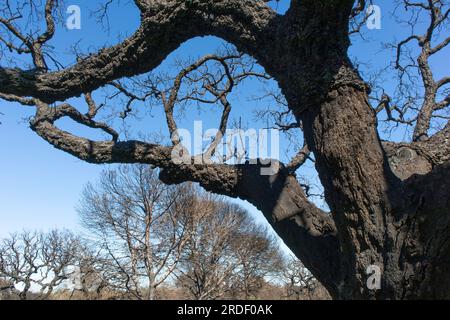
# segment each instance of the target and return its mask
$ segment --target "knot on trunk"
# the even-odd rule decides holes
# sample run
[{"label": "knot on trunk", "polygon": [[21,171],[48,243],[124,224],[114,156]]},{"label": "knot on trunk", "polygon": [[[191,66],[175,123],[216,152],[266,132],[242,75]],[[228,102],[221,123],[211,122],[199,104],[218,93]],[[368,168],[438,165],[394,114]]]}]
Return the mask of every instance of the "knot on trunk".
[{"label": "knot on trunk", "polygon": [[418,153],[415,149],[405,146],[401,146],[387,152],[388,157],[390,166],[395,175],[402,180],[405,180],[415,174],[424,175],[431,171],[432,165],[426,158]]}]

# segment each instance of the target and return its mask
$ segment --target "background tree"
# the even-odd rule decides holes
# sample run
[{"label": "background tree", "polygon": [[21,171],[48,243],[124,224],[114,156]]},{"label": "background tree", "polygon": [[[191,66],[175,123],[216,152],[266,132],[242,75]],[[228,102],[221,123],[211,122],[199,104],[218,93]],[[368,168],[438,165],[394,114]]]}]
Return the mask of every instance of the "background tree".
[{"label": "background tree", "polygon": [[235,235],[231,245],[233,257],[229,257],[237,262],[236,267],[231,278],[231,297],[235,299],[254,299],[258,297],[259,292],[270,280],[274,280],[282,270],[284,257],[280,251],[280,246],[265,228],[248,221]]},{"label": "background tree", "polygon": [[216,197],[199,193],[191,205],[192,211],[186,216],[189,236],[188,240],[182,254],[181,262],[176,271],[177,279],[177,285],[185,289],[189,297],[199,300],[226,298],[243,298],[248,299],[254,297],[267,280],[266,278],[271,273],[275,274],[282,260],[279,247],[264,229],[254,223],[247,212],[240,207]]},{"label": "background tree", "polygon": [[106,171],[102,174],[98,186],[88,184],[83,194],[78,211],[81,216],[83,226],[96,238],[96,247],[100,248],[101,252],[96,260],[102,270],[103,276],[116,291],[125,290],[126,294],[133,298],[140,299],[154,299],[157,287],[165,281],[172,273],[178,264],[182,250],[187,240],[186,227],[179,224],[189,207],[186,199],[190,193],[190,186],[168,186],[159,181],[156,171],[145,165],[135,166],[121,166],[116,170]]},{"label": "background tree", "polygon": [[[54,61],[48,44],[55,33],[59,1],[47,0],[43,6],[24,6],[28,1],[5,2],[0,9],[2,56],[0,72],[0,98],[35,107],[36,114],[30,123],[31,129],[53,146],[91,163],[147,163],[161,168],[160,178],[166,183],[199,182],[206,190],[249,201],[261,211],[285,243],[335,298],[384,298],[395,299],[418,298],[448,298],[450,290],[449,193],[450,124],[443,112],[449,109],[448,77],[436,79],[429,64],[430,56],[443,53],[450,43],[448,35],[449,4],[444,0],[400,1],[398,16],[405,16],[413,12],[412,24],[416,22],[417,12],[429,22],[423,33],[416,33],[397,45],[401,56],[404,45],[418,44],[417,68],[413,68],[420,76],[413,86],[421,93],[420,99],[405,104],[405,108],[416,114],[409,123],[414,126],[412,137],[403,143],[380,141],[376,110],[387,113],[388,119],[404,121],[404,109],[385,96],[381,96],[380,105],[372,107],[369,97],[370,89],[348,57],[350,22],[365,12],[368,2],[363,0],[292,0],[286,14],[280,15],[263,0],[178,1],[133,0],[141,14],[140,26],[132,36],[118,44],[89,55],[79,55],[71,67],[52,66],[46,61]],[[151,85],[144,95],[131,92],[117,80],[141,75],[153,70],[185,40],[206,35],[217,36],[235,45],[238,51],[254,58],[278,84],[297,127],[302,129],[305,145],[289,164],[280,164],[278,171],[271,176],[260,175],[263,163],[213,164],[209,161],[219,142],[215,138],[202,155],[194,155],[191,163],[176,163],[171,160],[172,152],[179,141],[172,133],[170,144],[121,139],[113,127],[95,119],[102,106],[93,101],[91,93],[101,87],[111,86],[128,99],[123,110],[129,110],[132,103],[153,98],[162,99],[170,133],[177,131],[172,109],[179,101],[180,84],[191,71],[198,70],[198,63],[183,71],[173,82],[170,99],[164,99]],[[230,107],[228,97],[238,74],[230,72],[221,58],[213,58],[225,75],[219,82],[207,77],[201,77],[201,93],[215,98],[202,99],[222,106],[221,130],[225,126]],[[309,200],[294,173],[308,157],[313,157],[330,213],[322,210]],[[85,126],[101,130],[111,136],[111,140],[95,141],[76,136],[57,127],[55,122],[62,118],[69,118]],[[379,265],[383,273],[381,290],[371,291],[366,286],[367,266]],[[64,100],[84,94],[89,110],[85,115]],[[31,65],[13,63],[18,54],[30,56]],[[397,70],[404,72],[407,67],[398,59]],[[430,125],[433,119],[443,120],[435,127]],[[201,164],[194,164],[194,159],[207,159]],[[39,23],[39,14],[45,18],[45,25]]]},{"label": "background tree", "polygon": [[297,258],[293,257],[288,257],[284,262],[283,270],[281,273],[281,278],[284,283],[285,293],[286,298],[290,300],[294,300],[329,299],[330,297],[325,288],[313,276]]},{"label": "background tree", "polygon": [[0,279],[0,300],[11,300],[15,298],[13,297],[18,297],[16,290],[13,283],[10,280]]},{"label": "background tree", "polygon": [[61,289],[68,279],[68,268],[76,264],[78,257],[78,251],[80,247],[80,239],[68,231],[59,231],[55,230],[48,233],[34,232],[25,232],[13,234],[8,238],[3,239],[0,244],[0,278],[8,290],[10,298],[16,296],[22,300],[31,299],[37,299],[41,300],[48,299],[57,289]]},{"label": "background tree", "polygon": [[117,299],[123,297],[123,290],[118,291],[109,283],[108,272],[109,271],[104,269],[107,264],[102,256],[101,257],[102,252],[95,244],[88,240],[83,239],[83,242],[78,251],[78,258],[76,262],[67,273],[69,281],[65,284],[65,288],[59,292],[56,298],[70,300],[94,300]]}]

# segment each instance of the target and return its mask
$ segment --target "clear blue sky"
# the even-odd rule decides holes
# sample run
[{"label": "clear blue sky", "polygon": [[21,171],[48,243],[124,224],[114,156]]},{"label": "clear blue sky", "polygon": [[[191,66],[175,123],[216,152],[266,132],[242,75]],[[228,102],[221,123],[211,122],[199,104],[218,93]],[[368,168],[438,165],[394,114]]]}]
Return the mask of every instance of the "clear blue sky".
[{"label": "clear blue sky", "polygon": [[[64,227],[76,230],[78,226],[78,218],[74,208],[79,200],[83,186],[89,181],[95,181],[102,170],[111,166],[90,165],[53,148],[33,133],[28,127],[27,117],[31,116],[33,112],[24,107],[0,101],[0,110],[4,115],[0,116],[0,143],[1,147],[0,168],[0,237],[14,231],[25,229],[37,229],[44,230],[56,227]],[[67,4],[78,4],[82,10],[82,29],[70,31],[59,29],[56,37],[52,43],[60,59],[69,64],[74,58],[68,53],[70,46],[79,41],[82,48],[94,48],[106,43],[113,44],[118,41],[118,33],[122,38],[133,33],[138,25],[138,12],[129,1],[117,1],[109,13],[109,19],[111,30],[107,31],[96,22],[96,18],[90,15],[90,11],[98,5],[99,1],[81,1],[69,0]],[[392,52],[381,50],[382,44],[400,38],[409,31],[398,23],[389,15],[393,8],[391,1],[375,1],[382,9],[382,30],[365,30],[366,41],[356,37],[350,54],[365,62],[364,69],[375,71],[386,66],[392,58]],[[170,62],[176,57],[197,56],[215,51],[223,42],[218,39],[209,37],[192,40],[185,44],[165,62],[162,70],[170,69]],[[249,111],[255,109],[255,103],[248,99],[262,90],[256,82],[250,82],[234,97],[232,102],[236,110],[233,117],[243,116],[248,125],[264,126],[264,124],[255,124]],[[165,132],[160,112],[155,111],[152,115],[132,128],[134,132],[149,133],[153,131]],[[438,75],[448,71],[448,52],[433,61],[433,66]],[[207,115],[195,111],[185,121],[204,119],[209,124],[217,114],[211,113]],[[394,81],[390,75],[383,79],[386,90],[393,90]],[[263,221],[259,212],[250,206],[244,203],[259,221]],[[289,1],[284,0],[277,4],[280,13],[285,10]],[[91,133],[77,128],[69,123],[64,123],[65,128],[81,130],[82,135]],[[307,169],[302,173],[313,178],[315,174],[311,168]],[[401,132],[392,137],[398,140],[405,138]],[[283,147],[288,147],[284,140]]]}]

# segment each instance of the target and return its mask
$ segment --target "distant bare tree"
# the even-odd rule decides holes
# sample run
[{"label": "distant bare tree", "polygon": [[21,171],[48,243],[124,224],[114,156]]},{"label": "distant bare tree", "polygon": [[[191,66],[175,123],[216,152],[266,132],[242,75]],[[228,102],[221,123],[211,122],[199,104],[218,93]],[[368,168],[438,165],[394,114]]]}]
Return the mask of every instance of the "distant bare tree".
[{"label": "distant bare tree", "polygon": [[192,216],[188,217],[190,238],[184,251],[181,267],[177,272],[178,276],[178,286],[183,287],[191,298],[198,300],[216,299],[224,297],[230,291],[230,285],[229,281],[232,275],[233,271],[237,266],[237,262],[229,259],[232,251],[231,247],[235,234],[244,223],[245,216],[245,212],[237,206],[225,202],[215,201],[212,196],[207,196],[202,199],[197,199],[192,206],[194,208]]},{"label": "distant bare tree", "polygon": [[241,298],[245,299],[256,298],[259,290],[265,285],[269,277],[275,277],[281,270],[283,266],[283,258],[280,252],[279,246],[274,238],[268,234],[268,230],[256,224],[251,219],[246,219],[245,224],[234,236],[232,244],[232,253],[237,264],[237,266],[233,273],[232,282],[232,298]]},{"label": "distant bare tree", "polygon": [[285,262],[285,265],[281,274],[284,284],[285,282],[286,298],[292,300],[329,299],[331,299],[327,291],[313,275],[306,268],[301,261],[294,257],[288,257]]},{"label": "distant bare tree", "polygon": [[79,300],[99,300],[109,298],[114,298],[116,294],[105,277],[104,276],[103,268],[104,264],[100,256],[100,251],[96,248],[91,248],[89,241],[88,243],[84,242],[80,248],[78,254],[78,259],[76,264],[68,274],[70,281],[66,287],[64,298],[70,300],[74,299]]},{"label": "distant bare tree", "polygon": [[186,246],[183,251],[182,262],[176,272],[178,279],[177,284],[186,290],[189,297],[200,300],[226,298],[230,297],[239,298],[243,297],[248,298],[254,295],[264,281],[264,277],[271,271],[278,260],[277,248],[266,232],[252,221],[245,210],[239,206],[225,201],[220,198],[209,195],[198,195],[193,201],[191,216],[186,217],[189,219],[188,227],[190,236]]},{"label": "distant bare tree", "polygon": [[94,236],[97,246],[101,251],[96,263],[100,265],[104,277],[108,282],[110,287],[130,297],[137,299],[154,299],[157,287],[163,283],[172,273],[179,260],[181,250],[185,244],[187,235],[183,227],[179,225],[180,217],[189,206],[185,202],[189,192],[189,186],[168,186],[159,181],[157,177],[157,172],[147,165],[122,166],[115,170],[103,172],[97,187],[91,184],[87,185],[83,194],[81,204],[78,209],[84,226]]},{"label": "distant bare tree", "polygon": [[2,285],[2,289],[8,290],[10,296],[16,296],[22,300],[31,299],[48,299],[55,290],[59,288],[67,279],[67,268],[76,264],[78,247],[80,243],[78,237],[67,231],[57,231],[55,230],[48,233],[36,232],[25,232],[13,234],[9,237],[4,239],[0,242],[0,278],[5,286]]}]

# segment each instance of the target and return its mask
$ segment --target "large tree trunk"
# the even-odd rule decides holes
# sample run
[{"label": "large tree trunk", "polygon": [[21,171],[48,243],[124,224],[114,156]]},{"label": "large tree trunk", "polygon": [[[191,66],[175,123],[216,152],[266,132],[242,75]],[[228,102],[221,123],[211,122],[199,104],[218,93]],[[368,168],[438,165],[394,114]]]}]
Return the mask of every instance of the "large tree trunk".
[{"label": "large tree trunk", "polygon": [[[407,180],[396,176],[389,163],[389,159],[383,148],[376,129],[376,116],[368,101],[368,97],[364,86],[355,86],[356,81],[347,82],[347,79],[355,79],[356,73],[349,63],[344,62],[324,95],[319,91],[317,96],[299,97],[301,108],[294,108],[297,117],[304,125],[304,133],[309,146],[315,157],[317,170],[325,191],[326,200],[333,214],[340,245],[340,275],[332,280],[333,286],[325,284],[328,288],[333,287],[338,289],[330,292],[335,298],[344,299],[367,298],[395,299],[428,298],[450,298],[450,223],[448,191],[435,190],[439,184],[449,186],[448,168],[439,167],[425,176],[411,176],[416,168],[412,167]],[[371,291],[366,284],[368,278],[367,269],[371,264],[381,268],[381,289]]]},{"label": "large tree trunk", "polygon": [[[365,298],[392,299],[431,298],[450,298],[450,220],[448,191],[436,190],[440,180],[443,185],[449,185],[448,165],[438,166],[430,173],[431,165],[424,169],[418,159],[401,173],[394,169],[378,135],[376,115],[368,101],[368,88],[361,79],[347,57],[348,39],[347,31],[348,15],[342,15],[343,10],[333,5],[318,4],[293,6],[287,16],[301,22],[299,29],[291,19],[279,34],[284,39],[279,49],[279,61],[267,67],[276,77],[297,119],[303,123],[305,138],[316,159],[316,168],[325,191],[325,196],[336,225],[339,248],[339,271],[334,271],[332,279],[314,273],[335,298],[344,299]],[[367,268],[374,265],[381,269],[381,289],[371,291],[366,283],[369,276]]]}]

